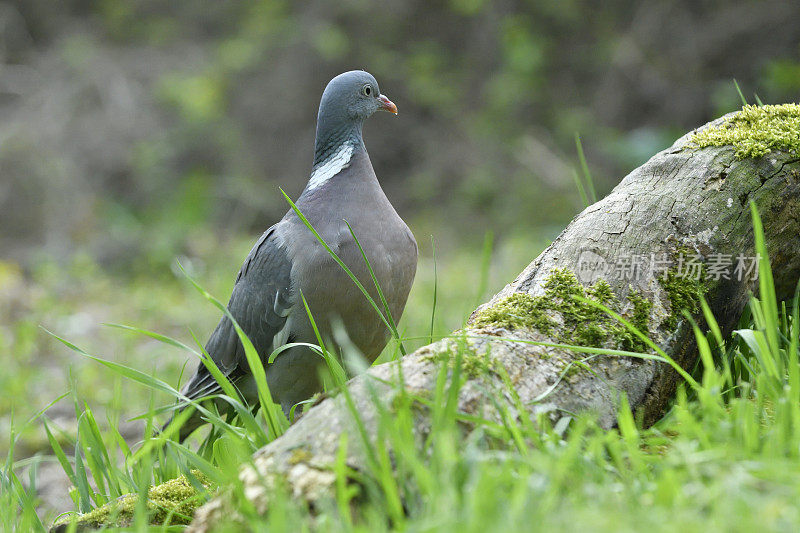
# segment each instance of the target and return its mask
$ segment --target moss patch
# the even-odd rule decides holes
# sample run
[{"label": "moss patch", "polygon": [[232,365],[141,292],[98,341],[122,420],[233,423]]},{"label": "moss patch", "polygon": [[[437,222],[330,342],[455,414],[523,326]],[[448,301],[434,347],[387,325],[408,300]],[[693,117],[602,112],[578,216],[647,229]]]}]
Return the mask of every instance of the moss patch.
[{"label": "moss patch", "polygon": [[516,329],[533,329],[545,334],[550,332],[554,323],[550,317],[546,314],[547,306],[543,305],[542,297],[532,297],[524,293],[515,293],[499,302],[495,305],[482,311],[475,319],[473,323],[475,327],[482,327],[488,325],[511,330]]},{"label": "moss patch", "polygon": [[736,155],[739,159],[760,157],[775,150],[782,150],[796,154],[800,152],[800,104],[782,104],[780,105],[744,106],[742,110],[717,127],[707,128],[697,133],[691,138],[690,143],[697,147],[733,145],[736,149]]},{"label": "moss patch", "polygon": [[[474,378],[489,372],[495,367],[496,361],[490,356],[489,349],[482,353],[476,353],[466,342],[464,345],[454,346],[451,347],[456,349],[461,356],[461,371],[470,378]],[[449,349],[436,352],[432,351],[422,357],[422,360],[440,363],[447,362],[450,368],[454,367],[457,357],[453,349]]]},{"label": "moss patch", "polygon": [[295,465],[310,460],[313,456],[307,448],[303,447],[299,447],[292,450],[292,451],[288,461],[290,465]]},{"label": "moss patch", "polygon": [[[643,351],[647,346],[638,336],[605,312],[584,300],[590,300],[604,305],[617,313],[621,313],[621,305],[608,283],[601,279],[588,288],[579,283],[573,272],[566,269],[554,269],[544,284],[545,294],[536,297],[521,293],[513,294],[478,314],[473,322],[474,327],[494,326],[510,330],[519,329],[531,329],[547,335],[553,335],[558,342],[589,347],[610,347],[625,350]],[[627,297],[633,308],[627,315],[628,320],[641,332],[648,336],[651,302],[633,290]]]},{"label": "moss patch", "polygon": [[665,291],[670,302],[670,313],[663,323],[667,329],[674,329],[682,315],[682,311],[685,310],[692,314],[698,313],[700,306],[700,300],[707,290],[707,285],[705,281],[705,271],[702,271],[699,279],[687,276],[681,276],[675,269],[667,271],[666,275],[658,279],[659,283]]},{"label": "moss patch", "polygon": [[[627,296],[633,307],[630,319],[633,326],[640,331],[644,333],[649,333],[649,327],[648,327],[652,303],[637,292],[632,292]],[[637,338],[636,341],[641,342]]]},{"label": "moss patch", "polygon": [[[189,524],[197,508],[205,502],[204,494],[196,489],[185,476],[181,475],[177,478],[153,487],[149,488],[147,505],[150,516],[150,523],[157,525],[174,525]],[[125,527],[132,523],[139,495],[129,494],[77,517],[73,515],[65,516],[55,523],[54,527],[68,525],[74,520],[77,524],[94,527],[105,526]],[[207,489],[211,488],[211,481],[198,471],[191,472],[202,484]]]}]

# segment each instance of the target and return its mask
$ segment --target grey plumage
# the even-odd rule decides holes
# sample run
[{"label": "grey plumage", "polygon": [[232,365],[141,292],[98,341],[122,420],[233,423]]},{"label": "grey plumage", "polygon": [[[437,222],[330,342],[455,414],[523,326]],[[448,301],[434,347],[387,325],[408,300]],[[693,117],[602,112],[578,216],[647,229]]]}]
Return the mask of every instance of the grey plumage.
[{"label": "grey plumage", "polygon": [[[283,352],[269,365],[266,360],[275,348],[289,342],[317,342],[299,295],[302,290],[324,338],[333,343],[333,323],[341,324],[351,341],[372,362],[387,343],[389,332],[364,296],[293,211],[289,210],[283,218],[264,233],[250,252],[240,270],[227,308],[251,340],[266,366],[267,381],[274,399],[285,411],[320,390],[317,367],[322,362],[318,355],[303,347],[293,347]],[[351,71],[338,76],[329,83],[322,96],[318,115],[313,168],[308,184],[295,204],[328,244],[356,275],[377,302],[378,297],[366,265],[345,221],[349,223],[364,249],[391,309],[393,320],[399,320],[414,278],[417,260],[417,242],[381,189],[365,148],[361,134],[363,121],[378,110],[396,111],[394,104],[381,94],[376,80],[365,71]],[[207,342],[206,350],[221,370],[254,406],[255,389],[242,345],[230,320],[224,316]],[[181,392],[192,400],[220,392],[220,387],[202,363]],[[180,429],[181,440],[205,422],[196,414]]]}]

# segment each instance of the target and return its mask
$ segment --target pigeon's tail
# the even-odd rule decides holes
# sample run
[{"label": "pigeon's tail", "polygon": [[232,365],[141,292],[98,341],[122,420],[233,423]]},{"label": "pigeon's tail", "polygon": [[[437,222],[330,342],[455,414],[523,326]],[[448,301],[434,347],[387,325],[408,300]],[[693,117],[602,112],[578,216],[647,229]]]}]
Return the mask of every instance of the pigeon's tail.
[{"label": "pigeon's tail", "polygon": [[[190,400],[198,401],[205,397],[219,393],[222,389],[203,363],[199,363],[196,372],[181,390],[181,395]],[[182,442],[193,432],[206,422],[198,411],[196,409],[179,429],[178,441]],[[226,329],[226,319],[223,319],[215,330],[206,346],[206,352],[213,355],[220,353],[221,348],[226,348],[226,346],[220,346],[220,339],[225,337]],[[187,404],[177,409],[167,423],[162,427],[161,432],[165,430],[184,409],[191,407]]]}]

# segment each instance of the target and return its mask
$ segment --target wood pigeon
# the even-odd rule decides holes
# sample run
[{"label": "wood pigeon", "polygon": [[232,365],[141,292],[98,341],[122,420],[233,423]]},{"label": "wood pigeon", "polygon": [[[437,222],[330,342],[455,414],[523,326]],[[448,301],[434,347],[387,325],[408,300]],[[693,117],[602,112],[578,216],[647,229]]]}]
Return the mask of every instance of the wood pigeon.
[{"label": "wood pigeon", "polygon": [[[267,382],[274,400],[288,415],[290,408],[321,390],[317,366],[324,361],[307,347],[292,347],[280,353],[270,365],[266,360],[275,349],[290,342],[318,343],[299,294],[301,290],[324,338],[333,341],[334,324],[338,324],[368,361],[374,361],[386,344],[390,333],[366,298],[291,208],[280,221],[265,231],[250,252],[239,272],[227,307],[252,342],[265,365]],[[362,129],[364,121],[379,109],[397,114],[397,107],[381,93],[374,76],[358,69],[338,75],[329,82],[322,95],[318,113],[313,165],[310,178],[296,205],[320,235],[379,303],[366,263],[347,226],[348,222],[368,257],[395,321],[401,317],[415,275],[418,251],[415,238],[386,197],[378,181],[363,142]],[[242,345],[231,321],[223,316],[204,348],[222,372],[234,383],[251,405],[258,405],[256,388]],[[201,362],[181,393],[194,400],[221,392],[220,386]],[[181,441],[205,422],[197,412],[180,429]]]}]

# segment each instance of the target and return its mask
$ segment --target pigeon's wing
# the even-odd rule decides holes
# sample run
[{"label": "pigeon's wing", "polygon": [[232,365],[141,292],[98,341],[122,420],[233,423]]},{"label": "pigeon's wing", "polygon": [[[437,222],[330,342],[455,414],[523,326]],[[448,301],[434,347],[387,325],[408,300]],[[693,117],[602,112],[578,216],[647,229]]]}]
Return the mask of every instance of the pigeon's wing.
[{"label": "pigeon's wing", "polygon": [[[264,362],[274,348],[289,341],[286,329],[288,316],[295,302],[290,279],[291,261],[278,235],[279,228],[277,224],[267,230],[259,239],[247,257],[239,272],[228,306],[229,311],[254,345]],[[224,315],[206,344],[206,350],[221,371],[234,383],[240,376],[249,374],[249,367],[242,344],[232,322]],[[201,361],[195,374],[182,390],[183,394],[192,400],[217,393],[222,389]]]}]

